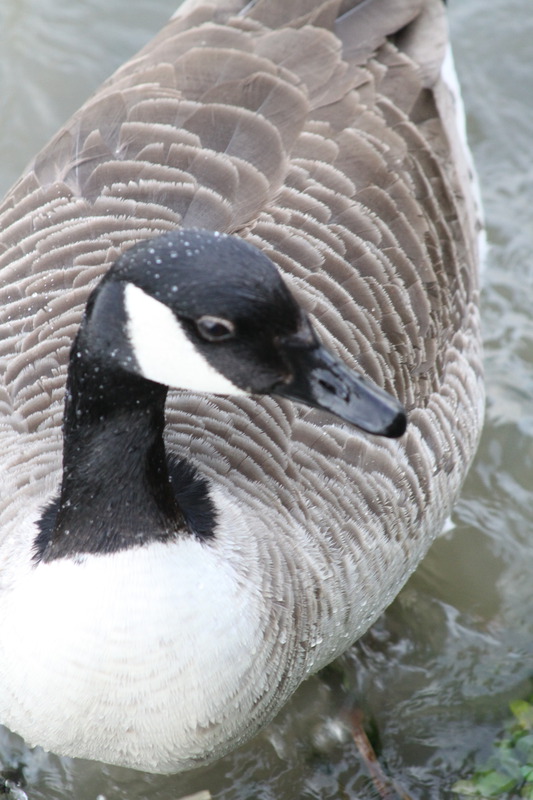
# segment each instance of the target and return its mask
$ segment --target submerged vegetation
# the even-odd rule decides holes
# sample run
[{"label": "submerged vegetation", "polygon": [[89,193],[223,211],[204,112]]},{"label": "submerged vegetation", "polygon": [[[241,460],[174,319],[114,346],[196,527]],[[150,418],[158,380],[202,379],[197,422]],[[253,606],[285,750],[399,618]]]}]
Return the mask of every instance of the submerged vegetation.
[{"label": "submerged vegetation", "polygon": [[514,718],[506,725],[504,735],[494,745],[492,754],[484,764],[475,771],[471,778],[458,781],[453,787],[453,791],[462,798],[503,798],[511,800],[515,798],[524,798],[533,800],[533,694],[526,700],[516,700],[510,703],[510,709]]}]

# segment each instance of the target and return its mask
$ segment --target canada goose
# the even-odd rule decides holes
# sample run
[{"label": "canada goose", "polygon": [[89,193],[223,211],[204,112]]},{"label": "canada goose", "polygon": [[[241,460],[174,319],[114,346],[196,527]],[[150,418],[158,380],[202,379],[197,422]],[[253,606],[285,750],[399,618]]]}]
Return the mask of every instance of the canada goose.
[{"label": "canada goose", "polygon": [[[152,42],[105,83],[35,159],[0,207],[1,325],[1,621],[3,641],[17,643],[0,651],[0,720],[28,740],[53,751],[161,772],[181,771],[214,760],[252,735],[275,714],[301,681],[339,654],[364,631],[394,597],[438,533],[456,497],[477,444],[483,405],[476,269],[478,221],[467,161],[444,66],[449,64],[442,0],[312,0],[204,3],[190,0]],[[179,389],[166,399],[165,447],[161,437],[167,384]],[[361,434],[351,423],[393,438]]]}]

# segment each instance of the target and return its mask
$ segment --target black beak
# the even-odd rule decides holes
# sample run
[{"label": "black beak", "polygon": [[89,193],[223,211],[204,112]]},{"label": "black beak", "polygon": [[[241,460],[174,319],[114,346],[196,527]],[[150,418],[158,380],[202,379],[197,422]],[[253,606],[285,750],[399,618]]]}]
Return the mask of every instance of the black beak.
[{"label": "black beak", "polygon": [[289,359],[293,376],[290,382],[276,384],[271,391],[274,394],[320,409],[326,410],[367,432],[392,438],[400,437],[406,430],[407,418],[404,407],[394,398],[365,377],[349,369],[323,346],[319,345],[313,348],[291,347],[284,348],[284,355]]}]

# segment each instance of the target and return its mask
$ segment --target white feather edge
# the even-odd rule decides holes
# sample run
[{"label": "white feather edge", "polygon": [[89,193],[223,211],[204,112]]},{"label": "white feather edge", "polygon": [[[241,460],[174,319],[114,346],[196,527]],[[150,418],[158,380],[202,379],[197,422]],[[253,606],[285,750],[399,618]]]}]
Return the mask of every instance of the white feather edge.
[{"label": "white feather edge", "polygon": [[478,177],[468,140],[465,107],[455,66],[455,62],[451,45],[448,43],[441,69],[441,78],[451,95],[455,116],[455,128],[468,170],[476,215],[479,227],[478,238],[478,255],[481,269],[486,262],[488,247],[484,220],[483,205]]}]

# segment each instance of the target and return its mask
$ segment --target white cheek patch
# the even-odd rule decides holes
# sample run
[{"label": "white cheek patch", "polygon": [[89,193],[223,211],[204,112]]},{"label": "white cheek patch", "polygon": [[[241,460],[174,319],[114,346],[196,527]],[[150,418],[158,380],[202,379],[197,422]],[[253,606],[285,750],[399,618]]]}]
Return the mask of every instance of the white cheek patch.
[{"label": "white cheek patch", "polygon": [[128,320],[127,333],[136,360],[142,375],[149,380],[175,388],[207,393],[229,395],[247,395],[245,391],[239,388],[212,366],[196,348],[171,310],[163,303],[155,299],[133,284],[127,283],[125,290],[125,307]]}]

